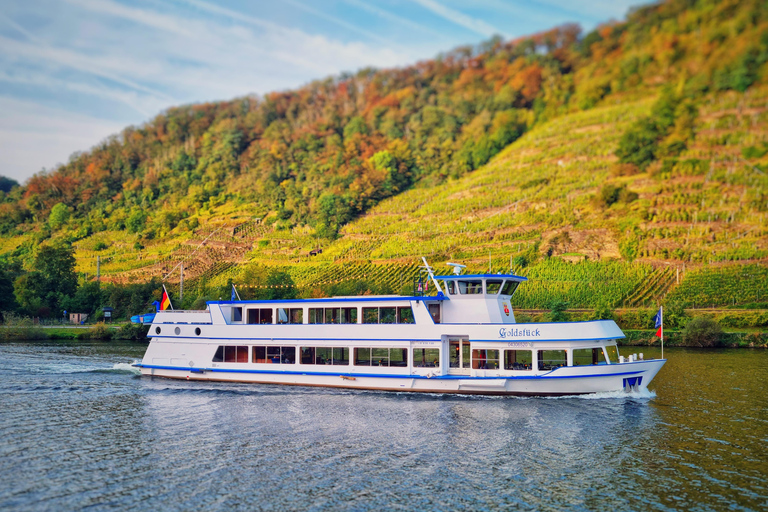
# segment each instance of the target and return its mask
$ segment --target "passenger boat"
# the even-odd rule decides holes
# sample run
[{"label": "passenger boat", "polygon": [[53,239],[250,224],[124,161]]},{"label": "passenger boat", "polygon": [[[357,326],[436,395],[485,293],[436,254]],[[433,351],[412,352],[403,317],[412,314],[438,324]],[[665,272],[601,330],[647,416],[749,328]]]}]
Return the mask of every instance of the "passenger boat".
[{"label": "passenger boat", "polygon": [[416,287],[412,296],[363,296],[271,301],[257,300],[210,301],[204,311],[159,310],[151,320],[150,343],[142,361],[136,364],[143,375],[201,381],[221,381],[432,393],[551,396],[645,389],[667,360],[663,359],[644,360],[642,355],[620,356],[616,341],[625,336],[613,320],[554,323],[516,323],[510,300],[518,287],[528,279],[514,274],[461,275],[461,264],[453,274],[436,276],[425,262],[428,278]]}]

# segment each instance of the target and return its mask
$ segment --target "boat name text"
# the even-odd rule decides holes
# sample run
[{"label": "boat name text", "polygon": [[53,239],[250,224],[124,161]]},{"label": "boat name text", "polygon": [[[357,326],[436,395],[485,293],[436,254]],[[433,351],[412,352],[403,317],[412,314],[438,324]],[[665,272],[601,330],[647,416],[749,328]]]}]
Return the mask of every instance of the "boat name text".
[{"label": "boat name text", "polygon": [[540,337],[541,335],[539,329],[533,329],[511,328],[501,328],[499,331],[499,337],[503,339],[504,338],[517,337]]}]

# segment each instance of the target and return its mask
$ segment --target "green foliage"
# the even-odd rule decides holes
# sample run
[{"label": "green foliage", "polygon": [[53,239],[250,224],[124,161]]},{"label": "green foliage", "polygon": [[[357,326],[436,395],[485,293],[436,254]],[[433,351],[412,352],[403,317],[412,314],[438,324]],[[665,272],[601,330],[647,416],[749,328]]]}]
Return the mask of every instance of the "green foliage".
[{"label": "green foliage", "polygon": [[112,332],[112,339],[116,340],[139,341],[143,341],[147,339],[147,334],[150,326],[130,323],[122,325],[118,330]]},{"label": "green foliage", "polygon": [[687,323],[682,333],[683,341],[686,346],[707,347],[714,347],[720,344],[723,334],[722,328],[716,321],[710,318],[702,317],[695,317]]},{"label": "green foliage", "polygon": [[568,306],[568,302],[561,301],[557,300],[552,300],[547,306],[550,311],[544,315],[545,322],[565,322],[569,321],[569,317],[566,311]]},{"label": "green foliage", "polygon": [[615,154],[622,163],[634,165],[644,170],[650,163],[663,155],[675,156],[684,150],[688,141],[692,139],[694,135],[692,127],[697,115],[697,110],[691,101],[674,92],[667,87],[652,108],[651,116],[638,119],[622,136]]},{"label": "green foliage", "polygon": [[615,316],[614,311],[607,302],[601,302],[594,310],[592,314],[589,319],[592,320],[615,320]]},{"label": "green foliage", "polygon": [[746,159],[759,159],[763,157],[768,151],[768,143],[762,142],[762,147],[752,146],[746,146],[741,148],[742,156]]},{"label": "green foliage", "polygon": [[4,176],[0,176],[0,191],[7,193],[11,191],[14,187],[18,187],[19,183],[15,180]]},{"label": "green foliage", "polygon": [[108,341],[113,339],[113,330],[108,327],[102,322],[98,323],[86,331],[78,334],[78,339],[87,340],[97,340]]},{"label": "green foliage", "polygon": [[69,208],[65,204],[61,203],[57,203],[51,210],[48,220],[49,224],[52,230],[57,230],[65,224],[69,220],[70,214]]},{"label": "green foliage", "polygon": [[596,198],[599,205],[603,207],[609,207],[617,202],[626,203],[630,203],[634,201],[638,198],[638,194],[627,189],[626,185],[617,185],[610,183],[606,183],[601,189]]},{"label": "green foliage", "polygon": [[77,288],[77,277],[74,271],[75,264],[74,251],[70,246],[60,245],[43,245],[38,251],[32,266],[33,270],[29,273],[21,276],[14,282],[14,292],[17,302],[29,314],[39,316],[54,316],[58,317],[61,313],[62,306],[67,297],[73,295]]},{"label": "green foliage", "polygon": [[131,233],[137,233],[141,232],[145,225],[147,216],[142,210],[136,209],[129,216],[126,221],[126,226],[130,234]]}]

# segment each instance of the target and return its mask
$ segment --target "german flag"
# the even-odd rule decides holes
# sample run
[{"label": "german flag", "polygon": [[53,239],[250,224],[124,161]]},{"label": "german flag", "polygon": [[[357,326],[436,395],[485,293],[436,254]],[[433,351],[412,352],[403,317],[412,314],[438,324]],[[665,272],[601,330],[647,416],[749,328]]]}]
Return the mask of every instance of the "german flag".
[{"label": "german flag", "polygon": [[160,311],[169,309],[173,310],[173,309],[167,290],[166,291],[164,284],[163,287],[163,293],[162,298],[160,302]]}]

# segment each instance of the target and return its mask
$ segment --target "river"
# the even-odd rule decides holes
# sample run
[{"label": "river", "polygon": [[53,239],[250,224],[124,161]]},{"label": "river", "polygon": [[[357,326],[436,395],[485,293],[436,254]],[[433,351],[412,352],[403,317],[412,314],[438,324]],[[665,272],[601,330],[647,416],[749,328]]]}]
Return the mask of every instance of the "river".
[{"label": "river", "polygon": [[[645,395],[620,393],[576,398],[500,398],[423,395],[238,384],[199,383],[139,377],[129,364],[143,356],[144,344],[83,344],[48,342],[0,343],[0,510],[262,510],[266,511],[495,510],[767,510],[768,498],[768,351],[747,349],[719,350],[666,349],[667,362]],[[658,356],[656,350],[644,348],[646,358]],[[624,347],[622,355],[642,350]]]}]

